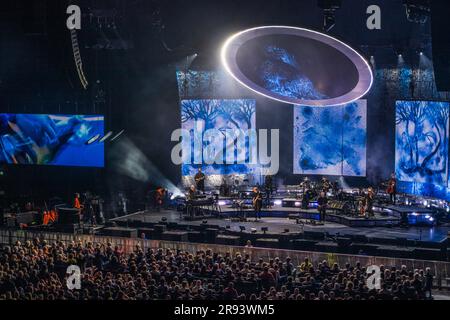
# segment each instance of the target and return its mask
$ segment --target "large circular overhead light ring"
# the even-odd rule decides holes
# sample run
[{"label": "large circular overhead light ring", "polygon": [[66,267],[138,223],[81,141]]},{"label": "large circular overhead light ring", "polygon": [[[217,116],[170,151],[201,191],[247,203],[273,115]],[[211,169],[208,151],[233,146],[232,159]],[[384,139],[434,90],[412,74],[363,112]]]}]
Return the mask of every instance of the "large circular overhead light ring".
[{"label": "large circular overhead light ring", "polygon": [[[222,63],[226,71],[241,84],[251,90],[261,95],[274,100],[290,104],[296,104],[312,106],[326,106],[347,104],[356,100],[367,94],[373,83],[373,74],[369,63],[355,50],[348,45],[341,41],[328,35],[315,31],[303,28],[284,26],[264,26],[245,30],[233,35],[226,40],[221,50],[221,57]],[[239,50],[251,41],[258,41],[258,38],[269,37],[269,36],[278,37],[288,36],[294,39],[298,39],[298,44],[294,43],[297,51],[302,49],[302,41],[318,43],[322,49],[324,48],[330,52],[334,51],[336,55],[344,57],[348,60],[351,66],[355,71],[355,84],[343,92],[335,96],[329,96],[324,95],[319,98],[306,98],[299,96],[290,96],[281,94],[270,89],[251,79],[242,68],[242,62],[239,64],[238,57]],[[346,73],[340,72],[341,80],[345,81]],[[319,64],[321,58],[316,58],[314,63]],[[331,61],[324,61],[325,64]],[[255,52],[256,55],[261,52]]]}]

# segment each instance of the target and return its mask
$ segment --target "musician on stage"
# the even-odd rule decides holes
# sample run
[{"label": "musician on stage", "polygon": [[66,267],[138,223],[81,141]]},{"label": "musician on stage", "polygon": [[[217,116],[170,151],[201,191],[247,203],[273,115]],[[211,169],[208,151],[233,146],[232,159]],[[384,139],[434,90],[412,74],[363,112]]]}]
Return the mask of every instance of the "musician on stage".
[{"label": "musician on stage", "polygon": [[327,206],[328,200],[324,191],[321,191],[318,200],[318,209],[320,216],[320,221],[323,222],[325,221],[325,218]]},{"label": "musician on stage", "polygon": [[300,182],[300,186],[302,189],[303,193],[305,193],[307,189],[310,189],[310,182],[308,178],[309,177],[305,177],[301,183]]},{"label": "musician on stage", "polygon": [[262,201],[263,197],[261,193],[257,187],[254,187],[253,190],[253,198],[252,202],[255,213],[255,221],[256,221],[261,218],[260,214],[261,214],[262,205]]},{"label": "musician on stage", "polygon": [[273,185],[272,176],[270,175],[266,175],[265,177],[265,181],[264,185],[267,196],[267,204],[270,209],[271,207],[271,196],[273,192]]},{"label": "musician on stage", "polygon": [[160,187],[158,187],[155,192],[155,203],[157,211],[160,211],[164,203],[164,199],[165,197],[166,191],[164,188]]},{"label": "musician on stage", "polygon": [[92,203],[92,195],[88,190],[84,195],[83,209],[84,215],[83,213],[83,218],[85,222],[90,222],[92,226],[96,226],[96,218],[94,213],[94,209]]},{"label": "musician on stage", "polygon": [[396,198],[396,178],[395,173],[392,173],[390,178],[388,182],[388,187],[386,191],[389,194],[391,203],[394,204],[395,204]]},{"label": "musician on stage", "polygon": [[81,212],[82,206],[80,200],[80,195],[79,193],[75,193],[74,202],[74,203],[73,207],[80,210]]},{"label": "musician on stage", "polygon": [[303,195],[302,194],[301,208],[304,209],[308,209],[310,200],[311,198],[311,194],[309,189],[305,189]]},{"label": "musician on stage", "polygon": [[188,191],[188,200],[195,200],[197,196],[197,191],[194,185],[191,185]]},{"label": "musician on stage", "polygon": [[322,191],[326,193],[328,193],[331,187],[330,182],[324,177],[322,177],[321,188],[322,186]]},{"label": "musician on stage", "polygon": [[200,168],[199,166],[197,174],[194,177],[196,185],[196,188],[197,190],[202,192],[203,194],[205,191],[205,176],[202,172],[201,166]]},{"label": "musician on stage", "polygon": [[373,205],[375,197],[375,195],[372,187],[370,187],[369,186],[368,191],[365,197],[365,212],[368,217],[373,217],[374,215],[373,209]]},{"label": "musician on stage", "polygon": [[81,203],[81,197],[79,193],[75,193],[74,197],[73,206],[74,208],[78,209],[78,214],[81,222],[82,218],[83,219],[84,212],[83,208],[84,209],[83,205]]}]

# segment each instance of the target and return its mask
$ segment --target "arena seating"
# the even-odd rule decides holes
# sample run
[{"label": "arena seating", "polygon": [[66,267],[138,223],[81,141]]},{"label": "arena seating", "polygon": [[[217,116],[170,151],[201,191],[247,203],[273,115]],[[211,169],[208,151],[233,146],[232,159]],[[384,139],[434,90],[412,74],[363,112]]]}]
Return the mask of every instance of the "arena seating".
[{"label": "arena seating", "polygon": [[[167,300],[216,299],[259,300],[392,300],[431,299],[431,291],[434,276],[429,268],[425,270],[409,270],[404,266],[380,266],[381,287],[369,289],[367,285],[368,274],[365,267],[358,262],[353,265],[330,264],[326,261],[314,265],[306,258],[296,266],[289,257],[252,260],[248,253],[220,254],[207,249],[194,252],[166,249],[145,249],[137,245],[132,252],[127,253],[109,243],[74,242],[67,244],[60,242],[49,243],[37,240],[0,247],[0,299],[29,300],[147,300],[160,299]],[[80,290],[69,290],[66,285],[66,270],[69,265],[78,265],[83,275]]]}]

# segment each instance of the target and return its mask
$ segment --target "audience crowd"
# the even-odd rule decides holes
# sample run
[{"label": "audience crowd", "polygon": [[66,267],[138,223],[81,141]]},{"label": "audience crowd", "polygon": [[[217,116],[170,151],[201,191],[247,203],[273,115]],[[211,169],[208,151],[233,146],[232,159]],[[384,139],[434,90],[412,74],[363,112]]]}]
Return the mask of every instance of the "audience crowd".
[{"label": "audience crowd", "polygon": [[[324,261],[315,265],[306,259],[296,266],[290,258],[252,261],[248,254],[222,255],[210,250],[191,252],[157,249],[144,249],[138,246],[130,253],[124,253],[121,249],[110,244],[54,243],[50,244],[43,241],[36,240],[32,242],[0,247],[0,300],[152,300],[156,299],[185,300],[225,299],[230,300],[399,300],[432,299],[431,293],[433,276],[430,270],[408,270],[406,266],[396,267],[380,266],[381,287],[370,289],[367,285],[368,274],[366,268],[360,264],[341,266]],[[81,272],[81,288],[70,290],[67,285],[67,268],[71,265],[79,265]]]}]

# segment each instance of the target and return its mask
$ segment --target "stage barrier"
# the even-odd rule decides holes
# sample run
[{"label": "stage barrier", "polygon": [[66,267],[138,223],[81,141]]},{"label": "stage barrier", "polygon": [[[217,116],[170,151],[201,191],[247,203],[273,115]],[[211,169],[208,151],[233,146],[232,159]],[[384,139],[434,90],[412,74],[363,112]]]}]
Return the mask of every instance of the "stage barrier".
[{"label": "stage barrier", "polygon": [[27,241],[32,241],[36,239],[50,243],[59,242],[67,244],[74,242],[91,243],[110,243],[114,247],[116,246],[125,253],[132,252],[138,246],[145,250],[150,249],[165,249],[180,250],[190,252],[195,252],[210,249],[223,255],[228,253],[233,256],[239,253],[240,255],[248,254],[253,262],[259,258],[268,259],[273,259],[277,257],[283,260],[288,257],[290,257],[294,265],[299,266],[307,257],[315,265],[325,260],[330,264],[337,263],[342,267],[347,263],[354,265],[358,262],[363,266],[373,265],[390,267],[394,266],[398,268],[405,264],[409,270],[430,268],[435,276],[435,286],[439,288],[443,285],[447,286],[450,278],[450,263],[446,262],[370,256],[353,255],[319,252],[250,247],[243,247],[202,243],[197,243],[177,242],[161,240],[147,240],[136,238],[125,238],[106,236],[65,234],[61,233],[26,231],[22,230],[0,230],[0,244],[5,245],[13,245],[19,241],[23,244]]}]

